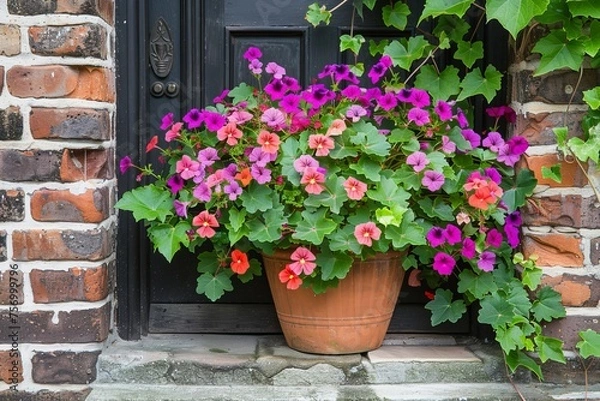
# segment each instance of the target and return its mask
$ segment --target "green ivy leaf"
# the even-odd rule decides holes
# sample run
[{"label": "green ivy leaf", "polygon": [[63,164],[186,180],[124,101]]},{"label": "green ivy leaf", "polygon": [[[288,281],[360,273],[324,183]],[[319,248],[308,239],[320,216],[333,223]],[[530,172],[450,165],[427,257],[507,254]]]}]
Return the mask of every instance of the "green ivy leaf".
[{"label": "green ivy leaf", "polygon": [[581,356],[586,359],[591,356],[595,357],[600,358],[600,333],[597,332],[591,329],[586,330],[578,333],[582,340],[577,343],[576,346]]},{"label": "green ivy leaf", "polygon": [[369,54],[374,57],[374,56],[384,54],[385,48],[389,43],[390,41],[387,39],[383,39],[378,41],[370,40],[369,43]]},{"label": "green ivy leaf", "polygon": [[479,311],[478,322],[491,325],[495,329],[506,324],[511,322],[514,315],[514,311],[513,306],[508,303],[509,302],[496,292],[489,296],[488,296],[481,300],[481,308]]},{"label": "green ivy leaf", "polygon": [[266,211],[274,207],[271,196],[272,190],[268,187],[257,183],[253,181],[242,194],[240,197],[243,206],[247,211],[247,212],[252,214],[258,211],[266,212]]},{"label": "green ivy leaf", "polygon": [[457,99],[459,101],[478,95],[483,95],[488,102],[491,102],[496,95],[497,91],[501,88],[502,74],[492,65],[487,65],[485,72],[482,76],[480,69],[475,69],[467,74],[460,85],[461,89],[462,89]]},{"label": "green ivy leaf", "polygon": [[461,293],[471,293],[475,298],[480,299],[485,295],[495,292],[498,288],[492,275],[483,273],[477,274],[470,270],[464,270],[459,274],[458,291]]},{"label": "green ivy leaf", "polygon": [[598,2],[594,0],[567,0],[567,5],[570,11],[573,16],[579,16],[593,18],[597,19],[600,18],[600,7],[598,7]]},{"label": "green ivy leaf", "polygon": [[526,198],[533,194],[533,191],[537,184],[537,180],[531,171],[526,169],[521,169],[518,174],[515,185],[514,187],[504,192],[502,199],[505,202],[509,212],[513,212],[525,204]]},{"label": "green ivy leaf", "polygon": [[368,198],[376,201],[386,206],[390,206],[397,205],[405,207],[408,206],[406,201],[410,198],[410,194],[400,186],[399,186],[395,180],[381,175],[381,178],[375,189],[368,190],[366,194]]},{"label": "green ivy leaf", "polygon": [[584,45],[586,54],[591,57],[595,57],[599,53],[600,49],[600,21],[596,20],[592,20],[589,26],[589,34],[585,37],[580,37],[580,40],[583,40]]},{"label": "green ivy leaf", "polygon": [[383,23],[388,27],[392,26],[397,29],[401,31],[405,29],[407,24],[407,17],[411,14],[410,10],[408,6],[402,2],[397,2],[392,5],[387,5],[382,8]]},{"label": "green ivy leaf", "polygon": [[384,237],[392,241],[392,243],[395,249],[403,249],[411,245],[417,246],[426,244],[425,235],[425,230],[422,225],[418,224],[414,221],[414,212],[409,209],[404,215],[400,227],[390,226],[385,227],[384,232]]},{"label": "green ivy leaf", "polygon": [[241,83],[236,87],[229,92],[228,96],[232,98],[233,104],[237,104],[244,101],[247,102],[252,102],[256,105],[256,100],[254,99],[253,92],[253,87],[248,85],[245,83]]},{"label": "green ivy leaf", "polygon": [[119,209],[131,211],[136,222],[139,222],[140,220],[153,221],[157,220],[161,222],[165,221],[167,217],[173,215],[173,201],[169,192],[159,188],[153,184],[142,186],[124,193],[121,199],[116,203],[115,207]]},{"label": "green ivy leaf", "polygon": [[170,262],[175,254],[181,247],[182,244],[186,248],[190,242],[187,231],[191,229],[191,225],[186,221],[180,221],[174,226],[167,224],[159,224],[148,228],[148,234],[156,249]]},{"label": "green ivy leaf", "polygon": [[366,154],[384,157],[389,155],[391,146],[387,141],[385,136],[380,134],[377,128],[372,124],[362,120],[354,126],[356,134],[350,138],[352,143],[358,146],[359,152]]},{"label": "green ivy leaf", "polygon": [[534,302],[531,310],[536,320],[540,322],[545,321],[551,322],[554,319],[563,317],[567,314],[562,303],[560,294],[550,287],[545,286],[539,291],[538,298]]},{"label": "green ivy leaf", "polygon": [[600,86],[597,86],[592,89],[584,91],[583,92],[583,99],[588,105],[592,110],[596,110],[600,108]]},{"label": "green ivy leaf", "polygon": [[316,27],[322,22],[328,25],[330,21],[332,14],[330,11],[328,11],[325,5],[321,6],[316,2],[308,6],[308,10],[306,14],[305,19],[315,27]]},{"label": "green ivy leaf", "polygon": [[344,279],[348,273],[354,261],[354,258],[342,252],[334,253],[325,248],[321,250],[317,256],[316,264],[321,268],[321,275],[322,279],[327,281],[335,278],[340,279]]},{"label": "green ivy leaf", "polygon": [[411,69],[413,62],[423,57],[424,53],[430,45],[423,36],[415,36],[409,38],[405,46],[400,41],[394,40],[385,48],[385,53],[391,57],[394,65],[399,67],[407,71]]},{"label": "green ivy leaf", "polygon": [[232,291],[233,287],[229,273],[222,271],[214,275],[209,273],[205,273],[198,277],[196,292],[199,294],[203,294],[213,302],[219,299],[227,291]]},{"label": "green ivy leaf", "polygon": [[475,62],[483,57],[483,41],[477,41],[472,43],[464,41],[458,42],[457,50],[454,55],[454,59],[461,60],[466,67],[471,68]]},{"label": "green ivy leaf", "polygon": [[543,272],[540,268],[535,267],[533,268],[524,268],[522,273],[521,282],[531,290],[535,290],[539,286]]},{"label": "green ivy leaf", "polygon": [[198,261],[197,268],[197,272],[202,273],[209,273],[214,275],[220,267],[220,263],[218,257],[216,253],[211,251],[212,252],[204,252],[200,253],[197,257]]},{"label": "green ivy leaf", "polygon": [[555,338],[539,335],[535,337],[535,342],[537,346],[538,354],[542,363],[544,363],[549,360],[551,360],[565,364],[566,362],[563,350],[563,341]]},{"label": "green ivy leaf", "polygon": [[305,205],[311,207],[327,206],[333,214],[339,214],[343,204],[349,199],[343,185],[345,180],[343,177],[339,177],[335,175],[329,175],[326,180],[325,185],[326,190],[317,195],[310,195],[305,201]]},{"label": "green ivy leaf", "polygon": [[319,245],[323,242],[324,236],[333,232],[337,228],[337,224],[332,220],[325,217],[326,211],[325,209],[321,209],[316,212],[312,213],[306,210],[301,213],[303,219],[298,224],[292,238],[304,241],[307,241],[315,245]]},{"label": "green ivy leaf", "polygon": [[419,19],[419,23],[429,17],[437,17],[443,15],[455,15],[462,18],[473,2],[473,0],[429,0],[425,2],[425,7]]},{"label": "green ivy leaf", "polygon": [[542,173],[542,177],[546,179],[551,179],[558,183],[562,182],[561,165],[557,164],[549,167],[546,166],[542,166],[541,173]]},{"label": "green ivy leaf", "polygon": [[513,374],[519,366],[521,366],[531,371],[541,380],[543,380],[543,375],[540,367],[534,359],[530,357],[522,351],[515,350],[506,355],[506,363],[509,367]]},{"label": "green ivy leaf", "polygon": [[564,31],[553,30],[546,36],[537,42],[532,51],[541,55],[539,66],[534,75],[539,76],[549,72],[564,68],[569,68],[575,71],[579,70],[584,58],[585,50],[584,45],[579,40],[568,40]]},{"label": "green ivy leaf", "polygon": [[450,66],[446,67],[439,75],[434,67],[430,65],[427,65],[422,67],[415,80],[415,86],[428,91],[434,100],[447,100],[456,95],[460,92],[460,84],[459,71],[456,67]]},{"label": "green ivy leaf", "polygon": [[471,27],[469,23],[454,15],[441,15],[438,19],[434,29],[433,34],[437,37],[441,36],[442,31],[443,32],[448,35],[449,39],[455,42],[461,41],[465,34],[469,31]]},{"label": "green ivy leaf", "polygon": [[588,139],[584,141],[580,138],[576,137],[569,139],[568,144],[569,150],[581,161],[585,162],[589,159],[593,160],[596,164],[600,164],[600,125],[596,125],[590,129],[588,133],[589,135]]},{"label": "green ivy leaf", "polygon": [[426,304],[424,307],[432,312],[431,321],[432,326],[435,326],[444,322],[448,321],[455,323],[461,318],[466,311],[466,306],[463,300],[458,300],[452,301],[453,295],[452,291],[437,288],[434,299]]},{"label": "green ivy leaf", "polygon": [[355,54],[359,54],[362,45],[365,41],[364,36],[358,34],[351,36],[347,34],[340,36],[340,45],[339,43],[340,52],[347,50],[351,51]]},{"label": "green ivy leaf", "polygon": [[495,19],[509,32],[515,40],[518,33],[532,21],[534,17],[543,13],[551,0],[486,0],[486,12],[488,21]]},{"label": "green ivy leaf", "polygon": [[520,327],[516,326],[511,326],[507,327],[498,327],[496,330],[496,340],[500,345],[503,351],[507,354],[512,350],[521,349],[525,347],[525,341],[526,337]]}]

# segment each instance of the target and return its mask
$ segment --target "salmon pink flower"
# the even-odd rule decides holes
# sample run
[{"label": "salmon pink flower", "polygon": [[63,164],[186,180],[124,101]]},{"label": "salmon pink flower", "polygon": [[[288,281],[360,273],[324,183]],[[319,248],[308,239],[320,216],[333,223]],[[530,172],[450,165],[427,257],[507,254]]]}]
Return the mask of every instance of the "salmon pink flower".
[{"label": "salmon pink flower", "polygon": [[372,246],[372,240],[379,240],[382,232],[373,222],[369,222],[365,223],[359,224],[355,227],[354,235],[359,244],[364,245],[370,247]]},{"label": "salmon pink flower", "polygon": [[364,196],[367,190],[367,185],[353,177],[349,177],[344,183],[343,185],[348,197],[353,200],[361,200]]},{"label": "salmon pink flower", "polygon": [[298,275],[302,273],[309,275],[313,272],[316,266],[314,262],[316,259],[316,257],[308,248],[300,246],[291,254],[290,259],[294,262],[288,265],[293,272]]},{"label": "salmon pink flower", "polygon": [[171,142],[172,140],[177,138],[181,136],[180,132],[183,125],[182,121],[177,123],[173,124],[170,129],[166,132],[165,137],[165,141],[167,142]]},{"label": "salmon pink flower", "polygon": [[321,193],[325,188],[323,184],[325,180],[324,174],[320,172],[315,168],[309,167],[304,170],[304,172],[300,182],[305,185],[305,189],[307,193],[316,195]]},{"label": "salmon pink flower", "polygon": [[326,133],[327,136],[337,136],[342,135],[343,131],[346,130],[347,127],[344,121],[340,119],[335,119],[331,124]]},{"label": "salmon pink flower", "polygon": [[229,146],[234,146],[238,143],[238,139],[240,139],[243,135],[242,130],[238,129],[236,123],[230,122],[225,125],[217,130],[217,138],[222,141],[226,141]]},{"label": "salmon pink flower", "polygon": [[214,215],[205,210],[201,212],[193,218],[192,223],[193,226],[199,227],[196,231],[198,235],[202,238],[212,238],[217,232],[213,229],[219,227],[219,223]]},{"label": "salmon pink flower", "polygon": [[287,283],[286,287],[290,290],[295,290],[299,288],[302,284],[302,279],[295,273],[290,269],[290,265],[286,265],[285,269],[280,272],[278,276],[281,283]]},{"label": "salmon pink flower", "polygon": [[247,254],[239,250],[234,249],[231,254],[231,261],[230,266],[233,272],[237,273],[237,274],[241,275],[245,274],[248,269],[249,269],[250,265]]},{"label": "salmon pink flower", "polygon": [[263,129],[259,134],[256,142],[260,145],[263,152],[271,154],[276,154],[279,148],[280,144],[280,140],[278,136]]},{"label": "salmon pink flower", "polygon": [[310,135],[308,141],[310,149],[316,150],[316,156],[327,156],[330,152],[335,146],[334,141],[329,137],[325,135],[319,134]]}]

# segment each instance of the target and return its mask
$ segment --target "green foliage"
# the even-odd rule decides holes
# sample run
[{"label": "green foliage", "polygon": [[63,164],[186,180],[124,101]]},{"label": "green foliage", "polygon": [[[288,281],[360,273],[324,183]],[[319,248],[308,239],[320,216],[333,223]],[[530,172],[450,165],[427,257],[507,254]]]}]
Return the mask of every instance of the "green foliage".
[{"label": "green foliage", "polygon": [[580,332],[579,335],[581,339],[576,345],[577,349],[578,349],[580,354],[583,358],[587,358],[592,357],[600,358],[600,333],[596,332],[592,329],[588,329]]},{"label": "green foliage", "polygon": [[172,199],[169,193],[162,190],[155,185],[151,184],[150,185],[139,187],[131,191],[125,193],[120,200],[116,203],[115,207],[122,210],[131,211],[135,220],[139,222],[143,220],[151,222],[157,220],[161,222],[165,221],[167,217],[173,215],[172,206]]}]

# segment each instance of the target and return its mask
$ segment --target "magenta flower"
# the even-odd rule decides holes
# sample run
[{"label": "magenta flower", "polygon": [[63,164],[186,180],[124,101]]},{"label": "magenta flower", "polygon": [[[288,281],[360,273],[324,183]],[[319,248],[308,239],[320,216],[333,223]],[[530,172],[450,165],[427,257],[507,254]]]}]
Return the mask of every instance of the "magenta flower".
[{"label": "magenta flower", "polygon": [[409,122],[413,122],[414,124],[418,126],[422,126],[428,124],[430,121],[430,117],[428,112],[427,111],[417,107],[415,107],[410,110],[409,111],[407,116]]},{"label": "magenta flower", "polygon": [[190,202],[183,202],[179,200],[174,200],[173,203],[174,208],[176,215],[187,219],[187,208]]},{"label": "magenta flower", "polygon": [[398,100],[404,103],[412,103],[413,97],[413,93],[412,89],[409,89],[405,88],[401,90],[400,90],[397,96],[398,96]]},{"label": "magenta flower", "polygon": [[213,103],[223,103],[228,95],[229,93],[229,89],[224,89],[221,93],[220,95],[219,95],[213,99]]},{"label": "magenta flower", "polygon": [[300,104],[301,96],[294,94],[287,94],[280,101],[279,105],[284,112],[290,114],[300,111]]},{"label": "magenta flower", "polygon": [[269,96],[273,100],[279,100],[283,98],[287,91],[287,86],[279,79],[273,79],[265,86],[264,90]]},{"label": "magenta flower", "polygon": [[377,62],[379,63],[374,64],[371,68],[367,74],[373,84],[377,83],[385,74],[387,70],[387,69],[383,63]]},{"label": "magenta flower", "polygon": [[480,254],[480,257],[477,263],[478,267],[482,270],[486,272],[490,272],[493,270],[496,259],[496,255],[494,253],[487,251],[485,251]]},{"label": "magenta flower", "polygon": [[444,244],[445,244],[446,240],[443,229],[439,227],[432,227],[428,232],[426,235],[426,238],[430,246],[435,248]]},{"label": "magenta flower", "polygon": [[481,138],[476,132],[471,129],[463,129],[461,132],[464,139],[465,139],[470,143],[471,147],[472,148],[476,148],[480,146],[481,142]]},{"label": "magenta flower", "polygon": [[468,125],[468,121],[463,111],[459,108],[457,111],[456,118],[460,128],[466,128]]},{"label": "magenta flower", "polygon": [[445,181],[445,178],[443,174],[436,171],[429,170],[425,172],[423,177],[421,181],[422,185],[426,187],[433,192],[439,190],[443,185]]},{"label": "magenta flower", "polygon": [[367,111],[362,106],[356,105],[351,105],[346,112],[346,116],[352,120],[352,122],[358,122],[361,118],[362,117],[367,115]]},{"label": "magenta flower", "polygon": [[448,244],[453,245],[460,243],[462,240],[462,231],[456,226],[452,224],[448,224],[444,230],[443,233],[445,239]]},{"label": "magenta flower", "polygon": [[302,94],[302,98],[311,105],[313,109],[317,109],[324,105],[326,102],[335,98],[335,93],[329,90],[322,84],[313,84],[306,90]]},{"label": "magenta flower", "polygon": [[415,172],[419,172],[423,170],[429,162],[424,152],[416,151],[407,157],[406,162],[408,165],[412,166]]},{"label": "magenta flower", "polygon": [[489,168],[484,169],[486,176],[497,184],[500,184],[502,181],[502,177],[501,175],[496,168],[492,167],[487,167]]},{"label": "magenta flower", "polygon": [[506,218],[505,223],[508,224],[512,225],[516,227],[520,227],[522,224],[522,219],[521,214],[519,211],[515,211],[506,216]]},{"label": "magenta flower", "polygon": [[362,96],[362,92],[359,86],[355,85],[350,85],[341,91],[342,95],[348,99],[353,101],[357,99]]},{"label": "magenta flower", "polygon": [[260,60],[256,59],[252,59],[248,65],[248,69],[252,72],[252,74],[258,75],[262,73],[262,68],[263,64]]},{"label": "magenta flower", "polygon": [[385,110],[388,111],[396,107],[398,102],[396,96],[392,93],[386,93],[386,94],[380,97],[377,102],[379,107],[380,107]]},{"label": "magenta flower", "polygon": [[520,156],[512,152],[511,146],[507,143],[499,148],[497,159],[498,161],[503,163],[508,166],[512,167],[520,160]]},{"label": "magenta flower", "polygon": [[175,194],[179,192],[184,186],[185,182],[178,174],[174,174],[167,180],[166,184],[169,188],[172,193]]},{"label": "magenta flower", "polygon": [[200,127],[202,123],[204,120],[204,113],[199,110],[195,108],[193,109],[192,109],[183,117],[183,121],[187,123],[188,129],[194,129]]},{"label": "magenta flower", "polygon": [[473,259],[475,256],[476,249],[476,245],[474,241],[470,238],[465,238],[462,242],[461,255],[467,259]]},{"label": "magenta flower", "polygon": [[308,155],[303,155],[301,156],[295,160],[293,164],[294,168],[298,173],[303,174],[307,168],[313,168],[315,169],[319,167],[318,163],[312,156]]},{"label": "magenta flower", "polygon": [[130,168],[134,166],[130,157],[128,156],[124,156],[120,161],[119,165],[121,174],[123,174]]},{"label": "magenta flower", "polygon": [[265,68],[265,71],[270,74],[272,74],[275,79],[281,80],[286,73],[286,71],[284,67],[278,65],[277,63],[273,62],[269,62]]},{"label": "magenta flower", "polygon": [[519,245],[520,239],[520,232],[519,228],[513,225],[509,224],[505,224],[503,228],[506,235],[508,244],[511,248],[515,248]]},{"label": "magenta flower", "polygon": [[456,264],[456,262],[452,256],[446,253],[442,252],[438,252],[434,257],[433,268],[435,270],[441,275],[447,276],[451,274]]},{"label": "magenta flower", "polygon": [[501,246],[503,240],[503,236],[502,235],[496,228],[490,230],[486,233],[486,237],[485,241],[486,245],[497,248]]},{"label": "magenta flower", "polygon": [[420,89],[416,88],[412,88],[411,102],[415,108],[421,108],[429,106],[431,102],[430,96],[427,91]]},{"label": "magenta flower", "polygon": [[452,119],[453,118],[452,109],[450,105],[446,102],[439,100],[436,105],[434,109],[435,112],[438,116],[441,121],[448,121]]},{"label": "magenta flower", "polygon": [[507,145],[508,143],[511,153],[512,153],[519,156],[526,152],[527,148],[528,150],[529,145],[526,139],[520,136],[515,136],[508,140]]},{"label": "magenta flower", "polygon": [[209,131],[216,132],[225,125],[227,121],[225,117],[219,113],[210,111],[204,111],[204,120],[206,127]]},{"label": "magenta flower", "polygon": [[355,228],[354,235],[359,244],[364,245],[370,247],[372,246],[372,240],[380,240],[381,230],[372,222],[368,222],[366,223],[358,224]]},{"label": "magenta flower", "polygon": [[270,127],[274,127],[278,128],[283,126],[285,123],[285,115],[279,110],[275,108],[270,108],[265,111],[261,117],[261,121],[266,123]]},{"label": "magenta flower", "polygon": [[174,114],[171,112],[172,113],[168,113],[162,117],[160,128],[162,130],[166,130],[173,124],[174,120]]},{"label": "magenta flower", "polygon": [[288,266],[294,273],[298,275],[303,273],[310,276],[316,267],[316,263],[314,263],[316,257],[307,247],[300,246],[291,254],[290,259],[293,261]]},{"label": "magenta flower", "polygon": [[497,153],[502,146],[504,146],[505,142],[501,135],[497,132],[493,131],[489,133],[488,133],[487,137],[482,141],[482,145],[487,148],[488,148],[492,151]]},{"label": "magenta flower", "polygon": [[262,57],[262,53],[260,49],[256,47],[249,47],[244,54],[242,57],[248,61]]}]

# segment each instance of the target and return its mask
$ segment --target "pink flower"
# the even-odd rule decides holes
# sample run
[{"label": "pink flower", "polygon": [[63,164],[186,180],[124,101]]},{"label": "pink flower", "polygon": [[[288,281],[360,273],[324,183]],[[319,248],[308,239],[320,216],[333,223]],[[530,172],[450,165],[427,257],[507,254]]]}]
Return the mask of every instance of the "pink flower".
[{"label": "pink flower", "polygon": [[326,133],[327,136],[337,136],[342,135],[343,131],[346,130],[347,127],[344,121],[340,119],[335,119],[331,124]]},{"label": "pink flower", "polygon": [[496,255],[494,253],[487,251],[480,253],[480,258],[477,264],[480,269],[486,272],[490,272],[493,270],[496,259]]},{"label": "pink flower", "polygon": [[354,235],[359,244],[364,245],[371,247],[372,245],[372,240],[379,240],[381,234],[381,230],[372,222],[368,222],[366,223],[358,224],[355,228]]},{"label": "pink flower", "polygon": [[456,262],[452,256],[446,253],[442,252],[438,252],[434,257],[433,268],[435,270],[441,275],[447,276],[451,274],[456,264]]},{"label": "pink flower", "polygon": [[459,225],[466,224],[470,223],[470,217],[467,213],[463,212],[457,213],[456,220]]},{"label": "pink flower", "polygon": [[215,228],[219,227],[219,224],[215,216],[204,210],[194,217],[192,221],[193,226],[199,227],[196,231],[198,235],[202,238],[209,238],[213,237],[216,233]]},{"label": "pink flower", "polygon": [[353,177],[349,177],[344,183],[343,185],[348,197],[353,200],[361,200],[364,196],[367,189],[367,185]]},{"label": "pink flower", "polygon": [[473,259],[475,256],[476,249],[476,245],[474,241],[470,238],[465,238],[462,243],[461,254],[464,257],[468,259]]},{"label": "pink flower", "polygon": [[307,185],[305,187],[306,192],[310,194],[320,194],[325,188],[322,184],[326,181],[323,173],[319,172],[316,168],[309,167],[304,170],[303,175],[301,179],[301,184]]},{"label": "pink flower", "polygon": [[174,120],[173,121],[174,114],[172,113],[168,113],[162,117],[160,129],[162,130],[166,130],[167,129],[173,124]]},{"label": "pink flower", "polygon": [[269,62],[266,67],[265,70],[267,73],[272,74],[275,79],[282,79],[286,72],[285,68],[278,65],[277,63],[273,62]]},{"label": "pink flower", "polygon": [[285,124],[285,117],[284,113],[279,110],[275,108],[270,108],[265,111],[261,117],[261,121],[266,123],[270,127],[276,128],[281,127]]},{"label": "pink flower", "polygon": [[276,154],[279,148],[280,144],[280,140],[278,136],[263,129],[259,134],[256,142],[260,145],[263,152],[271,154]]},{"label": "pink flower", "polygon": [[242,111],[236,111],[232,113],[232,114],[228,116],[228,122],[232,122],[237,124],[240,125],[251,120],[253,116],[252,114],[246,111],[240,110]]},{"label": "pink flower", "polygon": [[333,139],[325,135],[319,134],[315,134],[309,136],[308,144],[310,149],[316,150],[316,156],[327,156],[330,152],[335,146]]},{"label": "pink flower", "polygon": [[200,163],[191,159],[188,155],[183,155],[181,159],[176,162],[176,172],[180,175],[182,179],[187,180],[193,178],[197,173],[200,167]]},{"label": "pink flower", "polygon": [[176,138],[180,137],[180,131],[183,125],[182,121],[177,123],[173,124],[170,129],[166,132],[165,137],[165,141],[169,142]]},{"label": "pink flower", "polygon": [[243,55],[244,59],[248,60],[248,61],[262,57],[262,53],[260,49],[256,47],[249,47]]},{"label": "pink flower", "polygon": [[415,172],[419,172],[423,170],[429,162],[424,152],[417,151],[408,156],[406,162],[408,165],[412,166]]},{"label": "pink flower", "polygon": [[242,131],[238,129],[236,123],[230,122],[224,126],[217,130],[217,138],[222,141],[226,141],[229,146],[234,146],[238,143],[238,139],[242,137],[243,135]]},{"label": "pink flower", "polygon": [[409,111],[407,115],[408,119],[409,122],[413,122],[414,124],[418,126],[422,126],[428,124],[430,121],[429,113],[427,111],[420,108],[415,107],[410,110]]},{"label": "pink flower", "polygon": [[298,173],[303,174],[304,174],[304,171],[308,168],[313,168],[315,169],[319,167],[318,163],[312,156],[308,155],[303,155],[296,159],[293,164],[294,168]]},{"label": "pink flower", "polygon": [[443,174],[435,171],[429,171],[425,172],[421,182],[423,186],[427,187],[432,192],[439,190],[443,186],[445,179]]},{"label": "pink flower", "polygon": [[294,263],[289,264],[289,268],[297,275],[303,273],[307,275],[311,275],[316,266],[314,262],[316,259],[316,257],[308,248],[300,246],[291,254],[291,259]]},{"label": "pink flower", "polygon": [[441,121],[446,121],[451,120],[453,116],[451,107],[448,103],[443,101],[439,100],[436,105],[434,109]]}]

